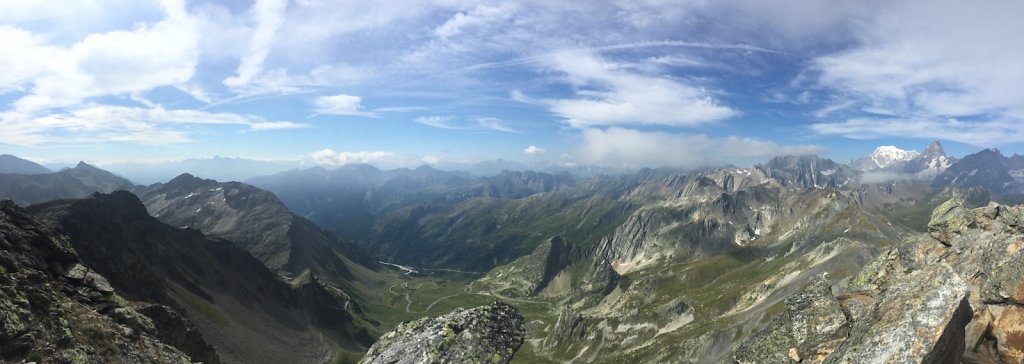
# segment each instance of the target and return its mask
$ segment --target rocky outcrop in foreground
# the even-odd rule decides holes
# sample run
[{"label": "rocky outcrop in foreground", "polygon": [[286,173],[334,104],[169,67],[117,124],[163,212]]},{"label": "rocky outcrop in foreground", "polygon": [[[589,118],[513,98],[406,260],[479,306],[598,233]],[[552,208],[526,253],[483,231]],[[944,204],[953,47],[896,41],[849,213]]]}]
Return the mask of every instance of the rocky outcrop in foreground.
[{"label": "rocky outcrop in foreground", "polygon": [[[159,339],[164,329],[115,292],[105,277],[83,265],[66,237],[53,231],[9,201],[0,201],[0,362],[30,362],[85,363],[114,362],[143,363],[191,363],[189,356]],[[211,356],[208,362],[217,362],[216,356]]]},{"label": "rocky outcrop in foreground", "polygon": [[458,309],[448,314],[434,318],[426,318],[400,324],[397,328],[382,336],[368,351],[360,363],[507,363],[523,343],[525,334],[523,317],[515,308],[502,302],[495,302],[490,305],[466,310]]},{"label": "rocky outcrop in foreground", "polygon": [[1008,207],[995,204],[972,210],[965,208],[961,199],[953,199],[938,207],[932,214],[928,233],[911,238],[882,254],[856,275],[831,286],[827,276],[820,276],[802,292],[788,299],[783,313],[771,321],[765,329],[740,345],[733,357],[738,363],[787,362],[816,363],[1020,363],[1024,362],[1024,235],[1024,206]]}]

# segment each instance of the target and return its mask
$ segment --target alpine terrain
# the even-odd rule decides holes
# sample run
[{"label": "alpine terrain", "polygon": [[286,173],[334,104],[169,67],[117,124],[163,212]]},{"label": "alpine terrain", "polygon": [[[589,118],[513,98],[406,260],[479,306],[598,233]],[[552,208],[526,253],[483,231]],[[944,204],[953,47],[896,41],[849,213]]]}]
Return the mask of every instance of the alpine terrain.
[{"label": "alpine terrain", "polygon": [[251,364],[646,363],[810,364],[1024,364],[1024,0],[776,1],[599,0],[585,1],[76,0],[0,2],[0,364]]},{"label": "alpine terrain", "polygon": [[[749,167],[721,167],[696,170],[644,169],[628,174],[585,176],[513,170],[485,176],[429,168],[382,170],[367,165],[293,170],[251,180],[251,184],[210,180],[186,174],[148,186],[138,186],[86,164],[60,172],[4,175],[23,186],[35,183],[46,188],[4,189],[6,272],[4,360],[81,357],[90,360],[240,362],[505,362],[846,362],[861,357],[894,362],[1019,362],[1024,348],[1013,338],[1020,330],[1013,317],[1014,285],[1022,281],[1014,241],[1023,237],[1020,208],[988,201],[1014,202],[1021,191],[1015,160],[989,148],[961,159],[948,158],[937,141],[920,154],[882,146],[869,156],[846,165],[811,155],[778,157]],[[88,320],[91,334],[74,336]]]}]

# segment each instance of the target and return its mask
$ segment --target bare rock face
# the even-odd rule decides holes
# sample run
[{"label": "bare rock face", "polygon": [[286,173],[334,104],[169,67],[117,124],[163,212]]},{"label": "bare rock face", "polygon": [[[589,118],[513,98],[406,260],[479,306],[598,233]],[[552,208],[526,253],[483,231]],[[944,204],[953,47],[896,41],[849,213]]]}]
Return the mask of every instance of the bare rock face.
[{"label": "bare rock face", "polygon": [[1005,363],[1024,363],[1024,275],[1024,218],[1024,206],[1007,207],[992,203],[986,207],[970,210],[967,218],[972,228],[962,230],[949,241],[949,248],[938,251],[929,251],[923,244],[916,249],[918,256],[947,261],[967,283],[971,292],[969,303],[974,311],[974,319],[968,326],[969,334],[966,338],[967,354],[969,359],[977,361],[1001,361]]},{"label": "bare rock face", "polygon": [[524,320],[521,314],[513,307],[502,302],[495,302],[490,305],[466,310],[458,309],[448,314],[434,318],[426,318],[401,324],[395,329],[381,337],[368,351],[360,363],[507,363],[523,343],[525,335]]},{"label": "bare rock face", "polygon": [[1004,363],[1020,363],[1024,362],[1024,308],[1017,306],[1009,306],[1004,308],[996,321],[992,325],[992,334],[996,340],[996,345],[997,353]]},{"label": "bare rock face", "polygon": [[740,363],[760,363],[819,362],[835,350],[845,337],[849,329],[847,320],[839,303],[833,296],[830,287],[829,275],[825,273],[816,277],[804,291],[787,299],[785,303],[785,311],[774,319],[762,335],[755,335],[738,349],[734,359]]},{"label": "bare rock face", "polygon": [[544,340],[544,348],[551,349],[563,342],[583,339],[587,333],[587,329],[584,316],[568,307],[563,307],[559,312],[558,318],[552,331]]},{"label": "bare rock face", "polygon": [[913,272],[897,280],[878,296],[869,314],[854,323],[850,336],[836,352],[827,359],[825,363],[960,363],[964,350],[965,325],[971,320],[972,312],[967,301],[967,286],[947,264],[934,264],[922,270]]},{"label": "bare rock face", "polygon": [[923,363],[959,363],[964,353],[965,327],[973,315],[967,297],[967,286],[948,264],[940,263],[898,277],[880,291],[873,290],[841,295],[838,300],[832,295],[826,275],[819,276],[805,290],[786,300],[786,311],[771,322],[767,328],[740,346],[733,358],[740,363]]},{"label": "bare rock face", "polygon": [[[941,205],[933,212],[928,234],[912,237],[878,257],[840,286],[843,290],[824,295],[818,281],[787,302],[786,311],[760,332],[741,345],[732,357],[740,362],[909,363],[1024,363],[1024,220],[1024,206],[1009,207],[993,204],[973,210],[965,208],[961,199],[953,199]],[[807,342],[800,342],[794,334],[793,319],[813,315],[821,320],[829,316],[818,309],[830,305],[836,300],[844,313],[848,331],[821,331]],[[838,340],[840,344],[830,354],[807,356],[806,347],[829,347]],[[812,305],[792,305],[791,300],[815,299]]]},{"label": "bare rock face", "polygon": [[973,223],[971,212],[964,207],[962,199],[952,199],[944,203],[934,210],[928,225],[929,234],[934,238],[945,244],[947,244],[960,233],[964,231]]}]

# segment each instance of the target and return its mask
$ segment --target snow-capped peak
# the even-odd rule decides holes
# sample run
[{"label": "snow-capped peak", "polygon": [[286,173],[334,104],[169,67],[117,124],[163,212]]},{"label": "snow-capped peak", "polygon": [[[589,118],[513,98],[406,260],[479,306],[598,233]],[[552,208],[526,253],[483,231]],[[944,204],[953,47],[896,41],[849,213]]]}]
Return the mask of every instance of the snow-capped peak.
[{"label": "snow-capped peak", "polygon": [[871,153],[870,158],[878,168],[885,168],[897,162],[904,162],[913,159],[920,154],[915,150],[903,150],[891,145],[889,146],[881,146],[877,148]]}]

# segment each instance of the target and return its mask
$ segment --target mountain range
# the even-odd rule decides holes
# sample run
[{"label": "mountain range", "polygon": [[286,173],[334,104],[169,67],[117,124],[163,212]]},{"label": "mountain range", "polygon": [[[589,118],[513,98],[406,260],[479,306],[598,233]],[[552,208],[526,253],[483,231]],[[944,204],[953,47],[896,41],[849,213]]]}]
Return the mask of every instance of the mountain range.
[{"label": "mountain range", "polygon": [[299,161],[269,161],[215,156],[211,158],[194,158],[175,161],[152,163],[113,163],[101,165],[103,168],[119,175],[124,176],[137,183],[150,184],[168,181],[182,173],[187,173],[221,181],[241,181],[258,176],[267,175],[296,168],[303,164]]},{"label": "mountain range", "polygon": [[924,180],[933,180],[946,171],[952,165],[956,163],[958,159],[947,157],[939,141],[933,141],[921,154],[914,150],[907,151],[891,146],[882,146],[877,148],[868,156],[850,163],[853,168],[865,172],[865,178],[879,180],[905,178]]},{"label": "mountain range", "polygon": [[[937,141],[920,153],[882,146],[866,158],[843,164],[815,156],[781,156],[744,169],[730,166],[696,170],[644,169],[631,173],[586,175],[524,170],[479,174],[431,168],[383,170],[364,164],[289,170],[240,182],[221,182],[185,174],[143,187],[84,163],[56,173],[0,173],[0,196],[14,200],[0,205],[1,266],[5,271],[0,307],[4,307],[0,354],[5,361],[78,356],[90,361],[164,361],[185,357],[204,362],[353,362],[369,350],[368,362],[388,362],[412,357],[483,358],[487,350],[505,350],[496,362],[832,362],[858,358],[918,362],[941,358],[969,362],[1021,362],[1024,345],[1018,342],[1019,267],[1020,209],[989,202],[1015,202],[1024,192],[1024,158],[989,149],[958,159],[947,156]],[[94,334],[62,336],[67,329],[80,330],[86,321]],[[897,345],[923,348],[916,351],[887,350]],[[42,312],[35,301],[49,301]]]},{"label": "mountain range", "polygon": [[0,196],[11,199],[16,203],[23,205],[38,203],[61,198],[75,198],[84,197],[94,192],[102,192],[107,193],[119,190],[131,190],[134,186],[130,181],[85,163],[81,162],[77,166],[57,172],[37,174],[0,174]]},{"label": "mountain range", "polygon": [[25,160],[12,155],[4,154],[0,156],[0,174],[22,174],[26,175],[45,174],[52,173],[52,171],[43,166],[31,161]]}]

